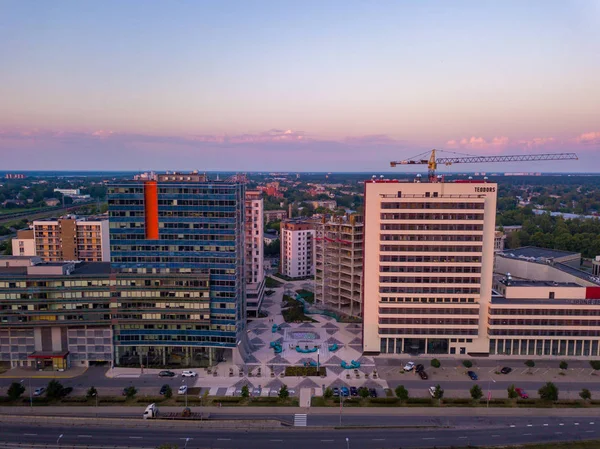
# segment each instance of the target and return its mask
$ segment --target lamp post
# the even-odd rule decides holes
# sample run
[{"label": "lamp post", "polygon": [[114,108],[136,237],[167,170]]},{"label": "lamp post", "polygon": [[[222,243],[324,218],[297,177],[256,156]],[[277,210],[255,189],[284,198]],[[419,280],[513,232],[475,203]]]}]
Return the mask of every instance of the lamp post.
[{"label": "lamp post", "polygon": [[[33,407],[33,394],[31,386],[31,377],[28,378],[29,382],[29,389],[30,403],[30,407]],[[26,381],[24,380],[25,379],[21,380],[21,384],[22,384]]]},{"label": "lamp post", "polygon": [[184,449],[187,449],[187,445],[190,439],[191,438],[186,438],[185,441]]},{"label": "lamp post", "polygon": [[59,445],[59,443],[63,436],[63,434],[60,434],[57,440],[57,443],[55,444]]},{"label": "lamp post", "polygon": [[491,382],[497,383],[496,382],[491,376],[490,379],[488,381],[488,389],[487,402],[487,406],[485,407],[489,408],[489,403],[491,395],[491,391],[490,388]]},{"label": "lamp post", "polygon": [[349,439],[350,438],[346,437],[347,449],[349,449],[350,448],[349,443]]}]

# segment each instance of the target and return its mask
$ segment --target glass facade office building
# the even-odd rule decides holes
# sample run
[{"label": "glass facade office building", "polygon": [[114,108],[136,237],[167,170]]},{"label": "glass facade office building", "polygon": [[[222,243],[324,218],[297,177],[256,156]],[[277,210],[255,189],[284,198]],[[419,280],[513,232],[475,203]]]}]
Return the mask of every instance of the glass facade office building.
[{"label": "glass facade office building", "polygon": [[[119,273],[158,274],[162,276],[192,275],[208,283],[206,307],[199,313],[189,303],[193,298],[180,297],[175,291],[171,303],[159,303],[151,298],[138,298],[141,315],[130,322],[118,319],[113,322],[115,336],[115,351],[132,357],[164,351],[169,355],[175,351],[187,360],[207,360],[211,363],[228,357],[227,350],[236,358],[246,349],[245,332],[244,219],[245,185],[234,181],[213,181],[198,173],[185,174],[171,173],[146,176],[139,180],[109,185],[108,196],[112,269]],[[165,320],[165,309],[179,309],[186,318],[181,320]]]}]

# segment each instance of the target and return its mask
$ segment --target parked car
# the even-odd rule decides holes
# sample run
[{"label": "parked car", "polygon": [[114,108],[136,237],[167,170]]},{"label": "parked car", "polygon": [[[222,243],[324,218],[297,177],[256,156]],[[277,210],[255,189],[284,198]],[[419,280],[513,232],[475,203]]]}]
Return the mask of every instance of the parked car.
[{"label": "parked car", "polygon": [[434,398],[435,398],[436,387],[434,386],[430,386],[432,387],[429,387],[428,391],[431,397]]},{"label": "parked car", "polygon": [[187,385],[183,385],[179,387],[178,392],[179,395],[182,395],[187,393],[188,389]]},{"label": "parked car", "polygon": [[426,372],[424,371],[419,371],[418,373],[421,379],[423,380],[427,380],[428,378],[428,376]]},{"label": "parked car", "polygon": [[424,366],[421,364],[417,364],[415,367],[415,371],[418,373],[422,372],[423,370],[424,372]]},{"label": "parked car", "polygon": [[468,371],[467,373],[471,380],[478,380],[478,378],[477,374],[473,371]]},{"label": "parked car", "polygon": [[182,377],[196,377],[197,375],[196,371],[186,370],[181,373]]},{"label": "parked car", "polygon": [[35,389],[33,395],[36,396],[40,396],[45,392],[46,388],[44,387],[40,387]]},{"label": "parked car", "polygon": [[340,391],[338,387],[335,387],[332,389],[333,393],[334,398],[335,397],[339,397],[340,395]]},{"label": "parked car", "polygon": [[412,371],[415,366],[414,362],[410,361],[403,367],[404,371]]},{"label": "parked car", "polygon": [[352,386],[351,388],[350,386],[350,395],[353,396],[358,396],[358,389],[356,387]]},{"label": "parked car", "polygon": [[350,393],[348,388],[346,387],[341,387],[341,395],[345,397],[348,397]]},{"label": "parked car", "polygon": [[160,371],[158,375],[160,376],[158,377],[174,377],[175,375],[175,373],[171,371],[167,370],[163,370],[165,371]]},{"label": "parked car", "polygon": [[500,372],[503,374],[510,374],[508,373],[512,372],[512,368],[508,367],[503,367]]},{"label": "parked car", "polygon": [[377,392],[375,388],[371,388],[370,390],[369,388],[369,394],[371,398],[377,398]]},{"label": "parked car", "polygon": [[528,399],[529,397],[525,390],[520,388],[515,388],[515,390],[521,399]]},{"label": "parked car", "polygon": [[169,385],[165,384],[161,387],[161,388],[159,392],[160,395],[165,395],[169,387]]}]

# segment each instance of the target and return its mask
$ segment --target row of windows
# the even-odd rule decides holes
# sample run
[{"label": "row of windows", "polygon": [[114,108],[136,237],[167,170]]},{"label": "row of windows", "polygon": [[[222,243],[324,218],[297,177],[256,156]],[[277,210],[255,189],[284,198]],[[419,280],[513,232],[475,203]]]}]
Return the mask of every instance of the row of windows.
[{"label": "row of windows", "polygon": [[400,234],[380,234],[380,241],[446,241],[469,242],[480,242],[484,239],[482,235],[422,235]]},{"label": "row of windows", "polygon": [[379,334],[384,335],[478,335],[478,329],[454,329],[432,328],[385,328],[379,328]]},{"label": "row of windows", "polygon": [[513,355],[543,355],[594,356],[598,355],[599,343],[597,340],[583,340],[525,339],[490,339],[490,355],[498,354]]},{"label": "row of windows", "polygon": [[165,206],[171,205],[180,206],[191,206],[214,207],[229,207],[236,206],[237,202],[234,200],[217,200],[195,199],[162,199],[158,198],[158,206],[166,205]]},{"label": "row of windows", "polygon": [[409,303],[475,303],[475,298],[428,298],[410,297],[406,298],[402,297],[382,297],[380,302],[386,302]]},{"label": "row of windows", "polygon": [[425,284],[429,283],[434,284],[479,284],[481,281],[479,277],[411,277],[380,276],[379,281],[381,283],[414,283]]},{"label": "row of windows", "polygon": [[153,256],[143,256],[143,255],[127,257],[115,254],[111,259],[113,263],[137,263],[141,264],[156,263],[162,263],[174,267],[178,264],[204,263],[207,264],[236,264],[235,259],[223,257],[218,258],[204,257],[196,257],[188,256],[190,257],[167,256],[163,257]]},{"label": "row of windows", "polygon": [[477,319],[466,319],[450,318],[446,319],[434,318],[418,318],[420,319],[412,318],[379,318],[379,324],[391,324],[414,325],[477,325],[479,320]]},{"label": "row of windows", "polygon": [[499,309],[490,308],[490,315],[537,315],[560,316],[600,316],[600,309],[575,309],[565,306],[564,309]]},{"label": "row of windows", "polygon": [[434,213],[381,213],[379,217],[383,220],[434,220],[438,221],[447,220],[476,220],[480,221],[484,219],[484,214],[467,214],[469,213],[462,214],[458,213],[454,214]]},{"label": "row of windows", "polygon": [[481,246],[456,246],[448,245],[450,246],[427,245],[380,245],[380,251],[385,252],[475,252],[479,253],[483,251]]},{"label": "row of windows", "polygon": [[380,255],[380,262],[406,262],[429,263],[481,263],[483,257],[479,256],[441,256],[439,255],[431,256],[401,255]]},{"label": "row of windows", "polygon": [[381,209],[461,209],[465,210],[484,209],[484,203],[482,202],[440,202],[412,202],[405,201],[401,202],[381,202]]},{"label": "row of windows", "polygon": [[430,224],[388,224],[382,223],[380,226],[380,230],[385,231],[402,230],[431,231],[483,231],[483,224],[446,224],[442,223]]},{"label": "row of windows", "polygon": [[489,319],[488,321],[490,325],[501,326],[514,326],[518,325],[525,326],[571,326],[575,327],[582,326],[600,326],[600,320],[574,320],[570,319],[566,320],[546,319]]},{"label": "row of windows", "polygon": [[592,337],[600,337],[600,330],[559,330],[553,329],[549,330],[541,329],[525,329],[503,330],[499,330],[489,329],[488,334],[491,336],[499,335],[514,336],[555,336]]},{"label": "row of windows", "polygon": [[448,308],[423,307],[417,308],[412,307],[400,308],[393,308],[379,307],[379,314],[421,314],[428,315],[433,314],[468,315],[478,315],[479,313],[478,309],[472,308],[454,308],[456,307]]},{"label": "row of windows", "polygon": [[454,266],[388,266],[384,265],[380,267],[379,273],[384,273],[481,273],[481,267],[477,266],[470,267]]},{"label": "row of windows", "polygon": [[401,293],[405,294],[414,293],[443,294],[480,294],[480,288],[450,287],[385,287],[381,286],[378,293]]}]

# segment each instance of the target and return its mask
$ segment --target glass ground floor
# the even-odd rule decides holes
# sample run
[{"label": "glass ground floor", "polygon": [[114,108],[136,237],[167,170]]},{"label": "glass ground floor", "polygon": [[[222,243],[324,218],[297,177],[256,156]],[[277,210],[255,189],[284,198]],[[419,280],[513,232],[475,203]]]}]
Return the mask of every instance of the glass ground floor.
[{"label": "glass ground floor", "polygon": [[[457,352],[456,344],[461,343],[471,343],[473,339],[427,338],[380,338],[380,354],[401,354],[405,353],[412,354],[453,354]],[[459,348],[459,353],[466,353],[466,347]]]},{"label": "glass ground floor", "polygon": [[490,355],[518,355],[541,356],[599,356],[599,343],[600,339],[550,339],[546,338],[542,339],[521,339],[517,338],[511,339],[506,338],[504,339],[490,339]]},{"label": "glass ground floor", "polygon": [[114,363],[116,367],[163,368],[197,368],[213,366],[227,359],[231,360],[231,355],[232,349],[211,347],[183,346],[114,346],[115,358]]}]

